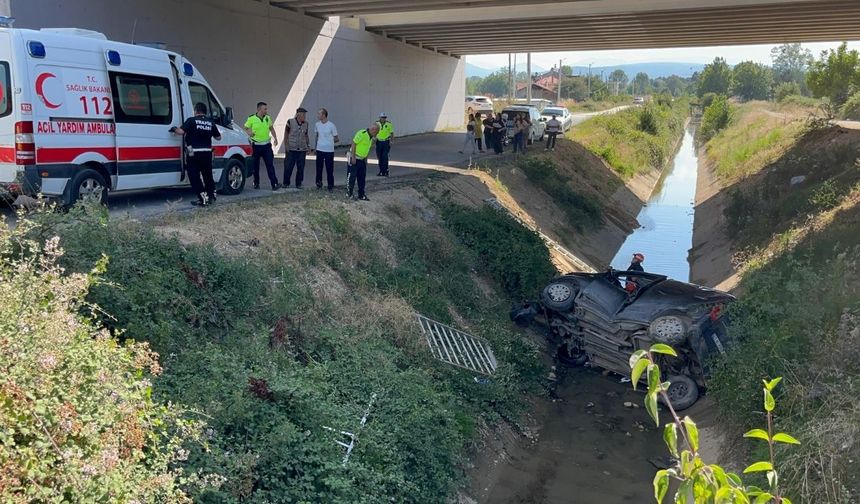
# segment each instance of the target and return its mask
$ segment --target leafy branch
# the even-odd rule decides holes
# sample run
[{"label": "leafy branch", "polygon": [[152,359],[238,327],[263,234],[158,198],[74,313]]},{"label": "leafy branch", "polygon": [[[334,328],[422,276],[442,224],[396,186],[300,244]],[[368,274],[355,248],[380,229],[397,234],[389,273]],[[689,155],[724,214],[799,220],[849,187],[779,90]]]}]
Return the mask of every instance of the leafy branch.
[{"label": "leafy branch", "polygon": [[[669,490],[670,480],[674,479],[680,483],[673,499],[676,504],[710,503],[719,504],[791,504],[791,500],[780,493],[774,446],[778,443],[800,444],[798,440],[788,434],[781,432],[774,433],[773,411],[777,405],[772,392],[782,379],[764,380],[764,407],[767,414],[767,429],[752,429],[743,436],[768,442],[769,460],[755,462],[744,469],[744,473],[767,472],[768,490],[745,485],[739,475],[726,471],[717,464],[705,464],[699,453],[699,431],[694,421],[688,416],[680,418],[673,406],[668,393],[670,382],[663,382],[656,356],[661,354],[677,357],[676,351],[667,344],[655,344],[647,350],[641,349],[632,354],[629,360],[633,388],[636,389],[644,373],[648,387],[645,402],[646,409],[656,425],[660,426],[658,400],[663,402],[672,416],[672,421],[664,426],[663,438],[671,454],[677,461],[674,467],[658,471],[653,481],[655,500],[661,504]],[[679,450],[679,438],[684,442],[683,448]]]}]

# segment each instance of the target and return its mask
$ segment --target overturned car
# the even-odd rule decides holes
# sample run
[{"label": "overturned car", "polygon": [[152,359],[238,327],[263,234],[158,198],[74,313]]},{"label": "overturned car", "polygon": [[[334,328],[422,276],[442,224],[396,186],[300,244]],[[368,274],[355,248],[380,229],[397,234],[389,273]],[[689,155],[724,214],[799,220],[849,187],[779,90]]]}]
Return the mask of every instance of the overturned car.
[{"label": "overturned car", "polygon": [[603,273],[573,273],[555,278],[548,283],[541,293],[540,303],[527,303],[512,310],[510,318],[520,325],[527,325],[537,318],[546,323],[551,337],[558,346],[558,359],[566,365],[582,365],[586,363],[624,375],[630,375],[629,356],[638,349],[648,349],[653,343],[665,343],[677,349],[678,357],[659,355],[660,366],[671,385],[668,394],[674,407],[680,411],[695,403],[704,387],[708,373],[707,364],[711,357],[724,353],[728,340],[724,310],[725,305],[736,299],[730,294],[696,285],[669,279],[663,275],[634,271],[609,270]]}]

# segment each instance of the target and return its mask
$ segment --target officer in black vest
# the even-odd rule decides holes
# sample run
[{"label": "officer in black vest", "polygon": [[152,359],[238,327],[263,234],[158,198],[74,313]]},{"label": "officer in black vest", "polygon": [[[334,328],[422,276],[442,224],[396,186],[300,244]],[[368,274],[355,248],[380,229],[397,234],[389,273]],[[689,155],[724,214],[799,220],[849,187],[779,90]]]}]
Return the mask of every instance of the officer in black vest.
[{"label": "officer in black vest", "polygon": [[212,145],[212,139],[220,140],[221,136],[215,123],[206,115],[208,111],[207,106],[202,103],[197,103],[194,108],[195,116],[190,118],[179,128],[171,128],[171,132],[178,135],[184,135],[187,155],[187,171],[191,185],[198,197],[192,204],[200,206],[206,206],[216,201],[212,162],[213,162]]}]

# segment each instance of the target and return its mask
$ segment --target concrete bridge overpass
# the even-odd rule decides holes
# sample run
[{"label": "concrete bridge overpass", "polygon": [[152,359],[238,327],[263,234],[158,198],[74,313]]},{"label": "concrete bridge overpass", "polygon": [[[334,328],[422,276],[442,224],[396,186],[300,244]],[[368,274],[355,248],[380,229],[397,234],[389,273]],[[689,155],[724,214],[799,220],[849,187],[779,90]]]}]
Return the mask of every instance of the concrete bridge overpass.
[{"label": "concrete bridge overpass", "polygon": [[464,92],[464,54],[693,46],[860,39],[860,0],[531,0],[65,0],[0,0],[0,10],[17,18],[16,27],[78,27],[101,31],[114,41],[165,42],[169,49],[185,54],[202,70],[225,105],[233,105],[238,118],[252,113],[257,100],[267,101],[280,129],[300,104],[310,110],[326,106],[344,139],[385,110],[401,135],[462,127]]}]

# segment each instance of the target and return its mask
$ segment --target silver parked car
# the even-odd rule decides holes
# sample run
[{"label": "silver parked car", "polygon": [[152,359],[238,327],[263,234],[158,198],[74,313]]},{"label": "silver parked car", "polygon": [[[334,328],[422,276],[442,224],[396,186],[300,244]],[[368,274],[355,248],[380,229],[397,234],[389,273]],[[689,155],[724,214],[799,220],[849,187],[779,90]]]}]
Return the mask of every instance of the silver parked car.
[{"label": "silver parked car", "polygon": [[494,109],[494,105],[492,100],[485,96],[465,96],[465,106],[466,112],[470,114],[479,112],[483,114],[492,113]]},{"label": "silver parked car", "polygon": [[545,121],[549,121],[555,114],[557,120],[561,122],[561,132],[565,133],[573,127],[573,116],[566,107],[547,107],[542,112],[542,117]]},{"label": "silver parked car", "polygon": [[[521,115],[529,119],[531,126],[527,140],[529,145],[536,141],[543,141],[545,134],[546,124],[545,119],[542,118],[536,107],[525,105],[513,105],[504,108],[502,112],[503,116],[507,115],[509,121],[512,121],[517,115]],[[508,136],[511,136],[509,132]]]}]

